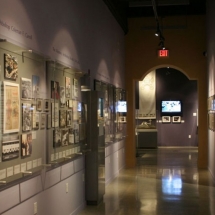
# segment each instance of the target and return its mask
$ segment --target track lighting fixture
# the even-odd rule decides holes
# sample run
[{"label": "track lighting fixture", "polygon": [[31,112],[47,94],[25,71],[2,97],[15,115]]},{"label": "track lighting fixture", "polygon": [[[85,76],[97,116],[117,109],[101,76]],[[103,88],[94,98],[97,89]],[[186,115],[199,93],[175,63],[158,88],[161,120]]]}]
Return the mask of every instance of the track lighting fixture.
[{"label": "track lighting fixture", "polygon": [[157,22],[157,29],[155,33],[155,37],[156,35],[157,37],[160,35],[160,31],[159,22]]}]

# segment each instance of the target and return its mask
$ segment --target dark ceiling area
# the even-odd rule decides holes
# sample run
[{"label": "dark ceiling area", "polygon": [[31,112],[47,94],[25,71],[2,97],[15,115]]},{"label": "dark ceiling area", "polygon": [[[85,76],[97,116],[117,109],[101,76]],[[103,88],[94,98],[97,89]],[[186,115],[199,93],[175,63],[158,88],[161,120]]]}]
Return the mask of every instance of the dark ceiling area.
[{"label": "dark ceiling area", "polygon": [[123,29],[125,33],[125,35],[128,31],[127,20],[128,18],[143,17],[151,17],[155,16],[153,6],[153,4],[156,5],[156,10],[158,18],[159,17],[187,15],[199,15],[206,14],[206,0],[103,0],[109,8],[112,13]]}]

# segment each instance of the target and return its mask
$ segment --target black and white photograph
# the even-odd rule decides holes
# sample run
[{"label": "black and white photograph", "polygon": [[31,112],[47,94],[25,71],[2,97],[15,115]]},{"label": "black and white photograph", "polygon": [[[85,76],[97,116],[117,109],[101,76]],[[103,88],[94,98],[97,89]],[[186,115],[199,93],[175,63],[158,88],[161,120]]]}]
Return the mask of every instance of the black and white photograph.
[{"label": "black and white photograph", "polygon": [[52,120],[51,118],[52,122],[52,127],[59,127],[59,103],[55,102],[56,103],[51,103],[51,107],[52,111],[51,110],[52,117],[51,115]]},{"label": "black and white photograph", "polygon": [[73,81],[73,96],[74,98],[78,98],[78,80],[74,78]]},{"label": "black and white photograph", "polygon": [[61,145],[61,130],[60,129],[57,129],[53,130],[53,146],[54,148],[62,146]]},{"label": "black and white photograph", "polygon": [[79,124],[78,123],[74,123],[73,126],[74,132],[75,144],[79,143],[80,138],[79,137]]},{"label": "black and white photograph", "polygon": [[66,98],[70,98],[71,88],[71,81],[70,77],[65,77],[65,94]]},{"label": "black and white photograph", "polygon": [[39,98],[37,98],[36,101],[36,110],[38,111],[42,111],[43,105],[43,99]]},{"label": "black and white photograph", "polygon": [[30,131],[32,128],[32,117],[31,104],[27,103],[23,103],[22,106],[22,130],[25,131]]},{"label": "black and white photograph", "polygon": [[173,116],[172,119],[172,123],[181,123],[181,116]]},{"label": "black and white photograph", "polygon": [[39,129],[40,122],[39,117],[39,112],[35,112],[37,111],[33,108],[35,107],[36,109],[36,106],[32,106],[32,129],[36,129],[35,130]]},{"label": "black and white photograph", "polygon": [[32,75],[32,94],[33,98],[39,98],[40,96],[40,77],[35,75]]},{"label": "black and white photograph", "polygon": [[21,150],[21,156],[23,157],[30,156],[32,153],[32,133],[28,133],[26,134],[22,134]]},{"label": "black and white photograph", "polygon": [[171,117],[169,116],[162,116],[162,123],[170,123],[171,121],[170,122]]},{"label": "black and white photograph", "polygon": [[74,145],[75,140],[74,137],[74,129],[72,128],[70,128],[68,132],[69,134],[68,141],[69,145]]},{"label": "black and white photograph", "polygon": [[51,114],[49,112],[47,115],[47,119],[46,123],[47,127],[46,125],[47,129],[49,129],[51,128]]},{"label": "black and white photograph", "polygon": [[19,135],[17,134],[15,135],[11,135],[3,136],[2,149],[2,161],[6,161],[17,158],[19,157],[20,147]]},{"label": "black and white photograph", "polygon": [[65,107],[66,103],[65,91],[65,87],[64,86],[60,86],[60,105],[61,107]]},{"label": "black and white photograph", "polygon": [[62,137],[61,141],[61,145],[63,146],[67,146],[68,144],[68,138],[69,134],[68,129],[65,129],[61,130],[61,139]]},{"label": "black and white photograph", "polygon": [[44,99],[44,111],[48,112],[50,109],[50,100],[48,99]]},{"label": "black and white photograph", "polygon": [[18,60],[13,56],[9,54],[4,54],[4,61],[5,65],[4,72],[4,77],[7,79],[16,80],[18,77]]},{"label": "black and white photograph", "polygon": [[32,98],[32,83],[31,79],[23,78],[21,78],[21,93],[22,99],[27,100],[33,99]]},{"label": "black and white photograph", "polygon": [[59,114],[60,114],[59,118],[60,116],[59,126],[61,127],[65,127],[66,125],[66,110],[60,110]]},{"label": "black and white photograph", "polygon": [[46,113],[41,113],[40,120],[40,129],[45,129],[46,125]]},{"label": "black and white photograph", "polygon": [[72,127],[72,121],[73,117],[72,114],[72,110],[67,110],[66,113],[66,126],[70,127],[71,125]]}]

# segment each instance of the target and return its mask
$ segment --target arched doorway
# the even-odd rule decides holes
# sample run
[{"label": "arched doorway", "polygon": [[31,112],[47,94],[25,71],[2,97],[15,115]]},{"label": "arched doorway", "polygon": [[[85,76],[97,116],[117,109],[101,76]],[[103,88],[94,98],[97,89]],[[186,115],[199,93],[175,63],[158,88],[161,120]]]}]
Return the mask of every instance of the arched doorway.
[{"label": "arched doorway", "polygon": [[183,73],[176,69],[169,67],[162,67],[152,71],[141,81],[137,81],[137,85],[135,93],[136,115],[136,128],[140,128],[136,135],[142,138],[135,138],[140,141],[137,144],[138,148],[150,148],[171,146],[184,147],[198,147],[198,99],[197,80],[191,80]]}]

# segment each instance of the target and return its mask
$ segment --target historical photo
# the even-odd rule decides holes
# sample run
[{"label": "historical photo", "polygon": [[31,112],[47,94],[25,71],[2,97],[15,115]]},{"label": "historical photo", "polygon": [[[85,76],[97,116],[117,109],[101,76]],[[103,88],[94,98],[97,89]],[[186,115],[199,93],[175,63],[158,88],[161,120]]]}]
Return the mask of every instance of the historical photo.
[{"label": "historical photo", "polygon": [[41,113],[40,127],[42,129],[44,129],[46,126],[46,113]]},{"label": "historical photo", "polygon": [[26,99],[28,100],[32,99],[32,84],[31,79],[23,78],[21,78],[21,87],[22,99]]},{"label": "historical photo", "polygon": [[66,125],[66,110],[60,110],[60,119],[59,124],[60,122],[60,127],[65,127]]},{"label": "historical photo", "polygon": [[3,136],[2,143],[2,161],[5,161],[17,158],[19,157],[20,148],[19,135],[17,134],[15,135],[11,135]]},{"label": "historical photo", "polygon": [[32,117],[31,104],[27,103],[23,103],[22,106],[22,130],[24,131],[28,131],[32,129]]},{"label": "historical photo", "polygon": [[66,113],[66,126],[72,126],[72,121],[73,117],[72,114],[72,110],[67,110]]},{"label": "historical photo", "polygon": [[51,81],[51,98],[54,99],[58,99],[56,100],[60,99],[60,91],[59,82],[53,81]]},{"label": "historical photo", "polygon": [[26,134],[22,134],[22,138],[21,149],[21,156],[23,157],[30,156],[32,153],[32,133],[28,133]]},{"label": "historical photo", "polygon": [[59,127],[59,103],[55,102],[56,103],[51,103],[51,108],[52,112],[51,110],[52,117],[51,115],[52,119],[52,127]]},{"label": "historical photo", "polygon": [[65,94],[66,98],[70,98],[71,88],[71,81],[70,77],[65,77]]},{"label": "historical photo", "polygon": [[79,138],[80,140],[79,135],[79,124],[78,123],[74,123],[73,126],[74,132],[75,144],[79,143]]},{"label": "historical photo", "polygon": [[19,85],[15,83],[8,82],[4,82],[4,123],[3,132],[5,133],[18,132],[20,128],[19,126],[20,124],[20,111],[19,92]]},{"label": "historical photo", "polygon": [[64,129],[62,130],[61,131],[61,139],[62,137],[61,144],[63,146],[67,146],[68,144],[68,129]]},{"label": "historical photo", "polygon": [[62,146],[61,145],[61,130],[60,129],[56,129],[54,130],[53,131],[53,138],[54,142],[53,140],[53,146],[54,148]]},{"label": "historical photo", "polygon": [[36,107],[34,104],[32,107],[32,128],[35,129],[39,129],[39,125],[40,123],[39,118],[39,114],[40,113],[36,112]]},{"label": "historical photo", "polygon": [[67,135],[69,135],[68,139],[68,143],[71,145],[73,145],[75,141],[74,136],[74,129],[72,128],[70,128],[68,132],[69,134]]},{"label": "historical photo", "polygon": [[65,107],[66,102],[65,93],[65,87],[64,86],[60,86],[60,105],[61,107]]},{"label": "historical photo", "polygon": [[38,111],[42,111],[43,105],[43,99],[38,98],[37,100],[36,98],[36,110]]},{"label": "historical photo", "polygon": [[69,99],[71,100],[68,100],[68,106],[67,104],[68,108],[72,109],[70,108],[73,108],[73,100]]},{"label": "historical photo", "polygon": [[73,79],[73,96],[74,98],[78,98],[78,80],[77,79]]},{"label": "historical photo", "polygon": [[49,99],[45,99],[44,102],[44,111],[49,111],[50,109],[50,100]]},{"label": "historical photo", "polygon": [[5,70],[4,76],[6,79],[10,79],[15,80],[18,78],[18,60],[16,58],[9,54],[4,54],[4,58],[5,66],[4,70]]},{"label": "historical photo", "polygon": [[40,96],[40,77],[35,75],[32,75],[32,90],[33,98],[39,98]]}]

